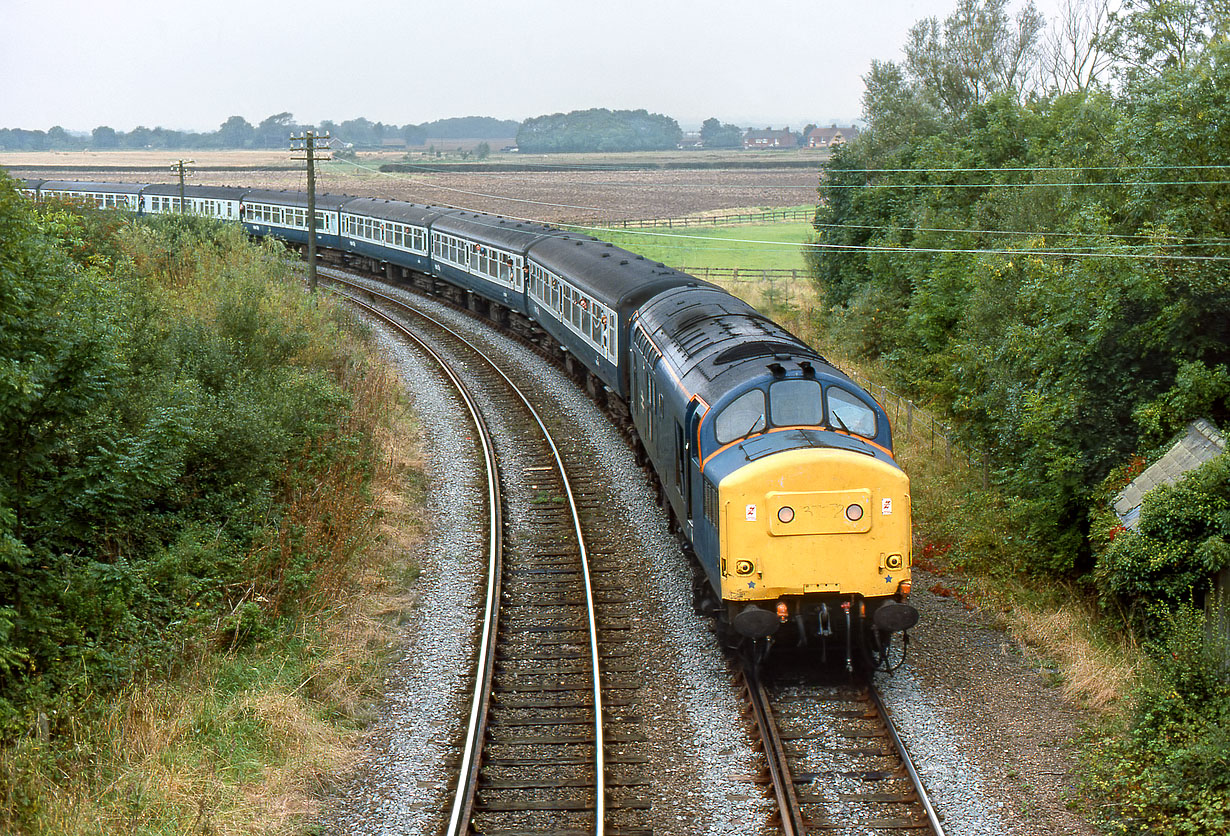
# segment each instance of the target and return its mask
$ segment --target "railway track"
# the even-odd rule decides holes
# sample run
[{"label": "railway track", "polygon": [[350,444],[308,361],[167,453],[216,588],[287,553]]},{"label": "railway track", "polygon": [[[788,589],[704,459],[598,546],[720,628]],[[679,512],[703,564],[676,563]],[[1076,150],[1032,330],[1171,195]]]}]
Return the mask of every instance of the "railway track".
[{"label": "railway track", "polygon": [[810,657],[777,651],[773,660],[762,669],[747,661],[741,671],[742,683],[768,763],[768,771],[779,810],[776,822],[787,836],[800,836],[813,830],[826,833],[863,834],[929,833],[944,836],[944,831],[911,760],[869,675],[850,676],[817,668]]},{"label": "railway track", "polygon": [[[583,452],[558,444],[524,388],[488,359],[483,350],[443,323],[390,296],[351,282],[336,270],[323,273],[372,301],[352,300],[414,341],[444,369],[468,405],[487,460],[489,518],[488,579],[479,646],[475,656],[475,683],[446,834],[473,833],[647,834],[649,802],[639,792],[647,783],[638,766],[646,759],[636,751],[638,719],[632,711],[639,682],[636,666],[627,664],[629,631],[618,584],[604,586],[586,531],[598,531],[595,545],[600,555],[617,547],[601,538],[602,503],[577,486],[598,482]],[[449,344],[445,351],[431,345],[438,340]]]},{"label": "railway track", "polygon": [[[512,506],[511,520],[493,525],[492,566],[484,624],[485,645],[476,658],[487,683],[475,692],[448,830],[449,836],[470,833],[650,834],[647,758],[637,753],[636,670],[626,664],[630,636],[619,585],[595,585],[583,523],[602,515],[599,501],[572,487],[598,481],[586,450],[562,450],[576,439],[553,440],[548,425],[509,376],[487,361],[482,350],[453,334],[466,348],[460,361],[473,377],[473,386],[493,399],[486,409],[507,417],[523,410],[521,448],[495,478],[504,488],[492,507]],[[856,682],[842,672],[823,677],[810,659],[778,650],[763,670],[746,666],[740,676],[767,762],[778,812],[771,823],[790,836],[816,830],[850,834],[931,833],[943,836],[943,829],[870,678]],[[426,316],[398,300],[326,269],[328,277],[415,318]],[[624,726],[614,734],[600,720],[607,714],[617,715]],[[607,542],[598,549],[618,554],[617,544]],[[526,446],[529,435],[539,437],[537,450]],[[614,760],[601,757],[609,747],[617,750]],[[602,620],[594,614],[605,605],[609,615]],[[471,408],[481,423],[481,407]],[[509,536],[496,544],[499,530]]]}]

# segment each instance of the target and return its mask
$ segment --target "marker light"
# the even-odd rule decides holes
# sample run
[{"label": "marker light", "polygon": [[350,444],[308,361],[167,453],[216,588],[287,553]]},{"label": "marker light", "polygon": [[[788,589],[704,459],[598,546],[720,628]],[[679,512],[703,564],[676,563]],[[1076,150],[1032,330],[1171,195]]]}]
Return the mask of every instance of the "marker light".
[{"label": "marker light", "polygon": [[736,562],[736,572],[740,575],[750,575],[754,568],[753,562],[749,560],[740,560]]},{"label": "marker light", "polygon": [[900,569],[903,565],[903,557],[899,554],[891,554],[886,559],[886,564],[889,569],[895,570]]},{"label": "marker light", "polygon": [[779,509],[777,516],[780,522],[786,524],[792,522],[795,517],[795,512],[793,508],[789,506],[784,506]]},{"label": "marker light", "polygon": [[845,512],[846,518],[851,521],[855,522],[861,519],[864,512],[862,507],[857,504],[853,504],[848,506]]}]

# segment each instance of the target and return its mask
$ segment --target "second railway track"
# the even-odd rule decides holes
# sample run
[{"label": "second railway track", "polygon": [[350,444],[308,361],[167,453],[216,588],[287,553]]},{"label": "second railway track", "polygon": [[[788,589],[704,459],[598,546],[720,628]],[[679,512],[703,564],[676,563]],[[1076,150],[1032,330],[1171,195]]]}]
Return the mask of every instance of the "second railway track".
[{"label": "second railway track", "polygon": [[[586,463],[587,451],[571,449],[572,440],[557,441],[527,395],[476,346],[437,320],[386,297],[365,307],[407,334],[444,367],[464,368],[464,374],[449,372],[468,401],[492,463],[494,524],[490,563],[493,571],[483,632],[488,643],[476,652],[479,671],[448,833],[649,834],[649,802],[642,791],[645,784],[634,705],[641,678],[627,648],[631,630],[620,585],[605,583],[603,569],[591,564],[591,553],[602,555],[618,547],[604,535],[603,505],[588,489],[597,480]],[[414,332],[426,329],[448,348],[436,350]],[[500,425],[498,432],[488,433],[487,423]]]}]

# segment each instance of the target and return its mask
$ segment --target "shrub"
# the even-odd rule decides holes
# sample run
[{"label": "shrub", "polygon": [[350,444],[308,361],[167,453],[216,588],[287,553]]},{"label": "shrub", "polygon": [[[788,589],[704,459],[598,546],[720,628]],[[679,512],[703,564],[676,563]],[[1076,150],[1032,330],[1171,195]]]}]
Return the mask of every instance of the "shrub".
[{"label": "shrub", "polygon": [[1105,794],[1113,813],[1106,822],[1115,833],[1202,834],[1225,833],[1230,827],[1230,644],[1225,634],[1208,628],[1203,612],[1185,606],[1170,614],[1156,607],[1163,637],[1149,648],[1154,661],[1151,672],[1140,685],[1127,735],[1102,739],[1091,764],[1094,783]]},{"label": "shrub", "polygon": [[[306,604],[321,573],[338,577],[367,521],[356,508],[370,478],[371,437],[380,416],[355,416],[353,406],[380,382],[327,307],[308,298],[286,265],[280,244],[251,244],[239,228],[196,218],[121,219],[118,215],[53,207],[36,212],[8,186],[0,186],[0,224],[14,233],[0,238],[0,450],[0,685],[0,740],[20,732],[39,711],[61,717],[126,683],[135,669],[171,666],[185,647],[260,641],[287,614]],[[270,544],[290,537],[281,562],[269,569]],[[328,495],[327,512],[302,496]],[[335,539],[308,535],[325,528]],[[313,514],[334,514],[324,525]]]},{"label": "shrub", "polygon": [[1095,576],[1100,590],[1106,595],[1128,605],[1144,602],[1159,602],[1169,607],[1184,603],[1199,603],[1210,585],[1212,576],[1230,564],[1230,456],[1222,455],[1189,472],[1181,481],[1173,485],[1157,487],[1144,498],[1137,529],[1107,533],[1109,541],[1098,561]]}]

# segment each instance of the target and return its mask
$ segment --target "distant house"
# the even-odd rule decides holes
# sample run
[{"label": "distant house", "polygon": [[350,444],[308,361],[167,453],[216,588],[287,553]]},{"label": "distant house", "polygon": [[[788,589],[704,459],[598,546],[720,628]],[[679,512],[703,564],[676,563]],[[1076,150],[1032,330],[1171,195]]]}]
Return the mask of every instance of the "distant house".
[{"label": "distant house", "polygon": [[825,128],[816,128],[810,131],[804,139],[804,148],[829,149],[839,146],[856,138],[859,133],[858,127],[852,126],[841,128],[835,125]]},{"label": "distant house", "polygon": [[407,141],[402,137],[394,137],[392,138],[386,137],[381,140],[381,148],[388,150],[403,150],[407,148]]},{"label": "distant house", "polygon": [[679,150],[704,148],[704,144],[701,138],[701,134],[698,130],[697,132],[684,132],[680,141],[676,146]]},{"label": "distant house", "polygon": [[788,130],[777,130],[768,129],[764,130],[749,130],[743,137],[743,148],[748,149],[791,148],[797,147],[797,141],[794,135]]}]

